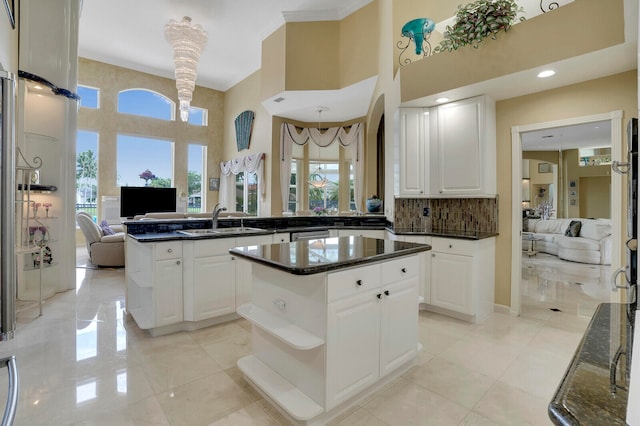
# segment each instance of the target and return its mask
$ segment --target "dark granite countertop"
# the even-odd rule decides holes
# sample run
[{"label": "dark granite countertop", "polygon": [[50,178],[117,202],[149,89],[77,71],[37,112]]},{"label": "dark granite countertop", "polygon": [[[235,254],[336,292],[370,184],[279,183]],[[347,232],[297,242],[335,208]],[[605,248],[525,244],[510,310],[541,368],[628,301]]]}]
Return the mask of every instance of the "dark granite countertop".
[{"label": "dark granite countertop", "polygon": [[478,240],[497,236],[498,232],[487,232],[464,230],[442,229],[436,229],[420,231],[410,230],[400,228],[400,229],[393,229],[394,234],[399,235],[419,235],[463,239]]},{"label": "dark granite countertop", "polygon": [[[614,303],[602,303],[598,307],[554,396],[548,407],[549,416],[555,425],[626,425],[626,411],[628,396],[633,328],[636,310],[628,309],[629,305]],[[615,365],[615,381],[611,380],[614,363]]]},{"label": "dark granite countertop", "polygon": [[424,244],[411,243],[355,236],[307,240],[302,240],[294,242],[248,247],[238,247],[231,249],[230,253],[249,260],[297,275],[306,275],[337,270],[367,263],[371,263],[430,250],[431,246]]},{"label": "dark granite countertop", "polygon": [[[309,216],[250,218],[228,218],[220,219],[218,223],[220,228],[235,227],[243,226],[264,229],[264,234],[279,232],[294,232],[333,229],[349,229],[388,230],[397,235],[411,235],[432,236],[476,240],[498,236],[498,232],[484,232],[464,230],[439,229],[431,230],[421,230],[396,228],[381,215],[364,215],[362,216]],[[201,218],[186,218],[184,219],[151,219],[147,220],[125,221],[128,235],[141,242],[154,242],[181,239],[185,240],[215,238],[229,238],[245,234],[226,234],[191,236],[178,233],[179,230],[211,228],[211,219]]]}]

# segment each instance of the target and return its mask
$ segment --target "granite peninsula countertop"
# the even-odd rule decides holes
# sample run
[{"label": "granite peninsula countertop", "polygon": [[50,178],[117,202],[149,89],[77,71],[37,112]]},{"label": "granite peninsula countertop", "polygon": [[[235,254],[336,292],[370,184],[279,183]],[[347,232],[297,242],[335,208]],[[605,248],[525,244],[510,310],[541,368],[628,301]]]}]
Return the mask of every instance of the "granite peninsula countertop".
[{"label": "granite peninsula countertop", "polygon": [[[262,229],[258,232],[251,232],[255,235],[274,233],[282,233],[330,229],[387,230],[397,235],[429,236],[475,240],[498,236],[498,232],[487,232],[467,230],[439,229],[422,230],[399,228],[394,228],[392,223],[387,221],[384,216],[333,216],[269,217],[229,218],[219,219],[219,228],[238,227],[243,226]],[[211,227],[211,219],[201,218],[186,218],[184,219],[169,219],[131,220],[124,222],[129,236],[140,242],[151,242],[168,241],[180,239],[188,240],[214,238],[227,238],[250,234],[240,232],[236,233],[210,234],[196,236],[180,233],[181,230],[204,229]]]},{"label": "granite peninsula countertop", "polygon": [[230,250],[231,254],[296,275],[306,275],[337,270],[369,263],[377,262],[430,250],[430,245],[355,236],[307,240],[300,240],[295,242],[246,247],[237,247]]},{"label": "granite peninsula countertop", "polygon": [[616,303],[602,303],[598,307],[554,396],[548,407],[549,418],[557,425],[593,425],[597,424],[608,425],[626,425],[626,410],[628,397],[633,329],[636,310],[628,309],[629,305]]}]

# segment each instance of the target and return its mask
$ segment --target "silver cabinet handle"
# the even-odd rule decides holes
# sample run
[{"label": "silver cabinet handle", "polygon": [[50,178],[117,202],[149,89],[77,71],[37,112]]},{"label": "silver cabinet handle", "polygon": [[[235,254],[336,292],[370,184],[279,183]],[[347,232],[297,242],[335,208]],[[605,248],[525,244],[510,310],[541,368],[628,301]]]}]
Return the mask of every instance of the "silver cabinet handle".
[{"label": "silver cabinet handle", "polygon": [[174,251],[170,248],[168,249],[167,250],[168,253],[172,253]]},{"label": "silver cabinet handle", "polygon": [[175,262],[177,263],[175,264],[180,265],[181,263],[181,261],[179,260]]},{"label": "silver cabinet handle", "polygon": [[435,258],[436,257],[435,253],[432,253],[432,258]]},{"label": "silver cabinet handle", "polygon": [[617,278],[620,274],[625,272],[626,271],[626,267],[621,267],[613,273],[611,278],[612,290],[613,292],[617,292],[617,289],[629,289],[630,287],[628,283],[625,283],[625,285],[621,286],[617,284]]},{"label": "silver cabinet handle", "polygon": [[[617,173],[620,174],[627,174],[629,171],[631,166],[629,162],[623,162],[615,160],[614,160],[611,165],[612,170]],[[621,170],[620,167],[625,168],[625,170]]]},{"label": "silver cabinet handle", "polygon": [[362,286],[363,283],[362,280],[361,281],[360,279],[356,281],[356,283],[358,286]]},{"label": "silver cabinet handle", "polygon": [[452,245],[450,243],[449,248],[452,249]]},{"label": "silver cabinet handle", "polygon": [[15,356],[12,356],[0,359],[1,367],[7,367],[8,373],[9,383],[7,399],[5,410],[2,420],[2,425],[12,425],[16,414],[19,390],[19,379]]},{"label": "silver cabinet handle", "polygon": [[401,271],[404,275],[405,274],[407,273],[407,269],[403,267],[402,269],[401,267]]}]

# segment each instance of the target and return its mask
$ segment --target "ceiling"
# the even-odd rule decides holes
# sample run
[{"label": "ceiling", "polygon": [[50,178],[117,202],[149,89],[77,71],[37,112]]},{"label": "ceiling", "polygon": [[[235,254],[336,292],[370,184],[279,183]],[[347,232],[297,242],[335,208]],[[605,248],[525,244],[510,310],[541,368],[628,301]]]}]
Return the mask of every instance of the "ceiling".
[{"label": "ceiling", "polygon": [[599,148],[611,146],[611,120],[603,120],[605,121],[587,123],[555,128],[539,130],[528,132],[522,134],[522,151],[557,151],[569,149],[588,148]]},{"label": "ceiling", "polygon": [[[164,37],[164,26],[170,20],[190,16],[194,23],[202,25],[208,34],[208,43],[201,56],[198,72],[197,85],[225,91],[261,68],[261,44],[264,39],[287,21],[340,20],[373,0],[112,0],[108,1],[84,0],[80,22],[79,54],[83,57],[168,78],[174,78],[174,67],[171,49]],[[554,88],[634,69],[637,63],[637,19],[633,18],[625,24],[626,44],[552,64],[557,73],[554,77],[542,80],[534,77],[538,70],[529,70],[416,100],[406,105],[432,106],[438,96],[446,96],[453,100],[485,93],[499,100]],[[376,82],[374,77],[341,90],[286,92],[286,101],[279,103],[269,99],[262,102],[271,114],[303,121],[314,122],[318,120],[318,107],[323,106],[322,121],[345,121],[366,115]],[[638,0],[625,0],[625,16],[638,17]]]}]

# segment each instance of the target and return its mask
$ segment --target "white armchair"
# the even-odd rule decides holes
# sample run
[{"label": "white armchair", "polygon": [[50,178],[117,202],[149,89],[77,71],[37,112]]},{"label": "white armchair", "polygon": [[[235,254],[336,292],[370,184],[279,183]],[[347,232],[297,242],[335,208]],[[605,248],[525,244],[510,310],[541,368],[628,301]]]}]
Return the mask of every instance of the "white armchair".
[{"label": "white armchair", "polygon": [[91,263],[98,266],[121,267],[125,265],[124,244],[125,236],[124,232],[117,232],[113,235],[105,235],[100,227],[94,222],[90,215],[85,212],[78,212],[76,215],[76,220],[86,240],[86,244]]}]

